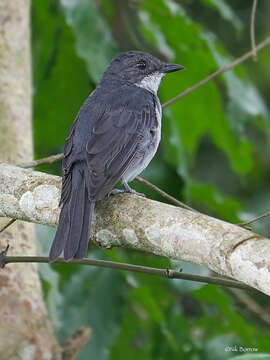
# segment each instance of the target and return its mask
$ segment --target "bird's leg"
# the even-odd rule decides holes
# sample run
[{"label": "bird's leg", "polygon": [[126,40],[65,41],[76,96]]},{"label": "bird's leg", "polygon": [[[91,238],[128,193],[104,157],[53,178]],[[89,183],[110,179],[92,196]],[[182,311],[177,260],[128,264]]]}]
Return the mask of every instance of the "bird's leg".
[{"label": "bird's leg", "polygon": [[147,197],[145,195],[145,194],[137,192],[137,191],[131,188],[128,184],[128,182],[123,180],[122,182],[124,189],[125,192],[133,193],[139,196]]},{"label": "bird's leg", "polygon": [[139,196],[145,197],[145,194],[141,193],[138,192],[131,188],[126,181],[122,180],[122,182],[124,189],[113,189],[108,195],[108,196],[126,192],[135,194]]}]

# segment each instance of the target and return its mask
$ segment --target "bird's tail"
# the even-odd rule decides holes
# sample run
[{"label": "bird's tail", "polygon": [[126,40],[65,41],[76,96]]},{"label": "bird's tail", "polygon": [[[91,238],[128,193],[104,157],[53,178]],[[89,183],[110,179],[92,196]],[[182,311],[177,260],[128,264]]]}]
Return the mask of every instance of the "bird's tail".
[{"label": "bird's tail", "polygon": [[72,170],[72,177],[70,187],[70,193],[68,198],[64,203],[60,214],[58,227],[50,251],[49,258],[52,263],[64,250],[64,257],[66,261],[73,258],[80,259],[86,255],[88,248],[88,244],[93,213],[95,205],[95,201],[89,201],[87,186],[86,184],[87,174],[84,173],[88,171],[82,164],[76,164]]}]

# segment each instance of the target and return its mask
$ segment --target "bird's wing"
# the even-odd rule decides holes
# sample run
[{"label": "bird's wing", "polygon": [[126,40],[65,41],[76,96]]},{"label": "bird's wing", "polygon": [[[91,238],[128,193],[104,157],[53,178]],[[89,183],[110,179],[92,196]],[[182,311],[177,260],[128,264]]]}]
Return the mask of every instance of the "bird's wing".
[{"label": "bird's wing", "polygon": [[91,129],[95,121],[99,121],[102,116],[104,112],[103,108],[95,105],[96,102],[94,96],[95,90],[86,100],[80,109],[67,135],[64,146],[64,156],[62,162],[62,189],[61,194],[60,205],[65,203],[70,198],[72,185],[72,173],[73,165],[77,162],[85,160],[85,148],[87,143],[89,139],[89,133],[91,133]]},{"label": "bird's wing", "polygon": [[[92,128],[89,141],[86,146],[86,158],[89,171],[88,188],[90,199],[95,200],[101,199],[112,190],[113,186],[118,182],[136,154],[138,146],[147,133],[155,126],[156,117],[154,100],[152,95],[148,96],[139,96],[136,106],[132,106],[132,103],[126,106],[119,106],[109,111],[105,111],[100,119],[95,124]],[[133,102],[137,99],[133,99]]]},{"label": "bird's wing", "polygon": [[62,189],[61,194],[60,205],[63,204],[69,199],[71,190],[71,175],[72,177],[71,168],[73,162],[71,159],[72,157],[70,156],[72,151],[73,145],[73,137],[76,126],[77,121],[77,117],[70,129],[66,138],[64,148],[64,156],[62,162]]}]

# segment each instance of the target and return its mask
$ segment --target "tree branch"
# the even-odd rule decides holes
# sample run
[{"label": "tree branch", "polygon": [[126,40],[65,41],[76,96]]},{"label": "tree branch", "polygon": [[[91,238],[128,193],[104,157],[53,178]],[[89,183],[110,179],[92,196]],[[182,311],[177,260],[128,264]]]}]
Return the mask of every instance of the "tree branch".
[{"label": "tree branch", "polygon": [[[181,208],[147,199],[131,194],[120,194],[97,203],[92,229],[92,240],[99,245],[108,248],[115,246],[120,246],[151,253],[169,258],[183,260],[206,266],[219,274],[234,278],[270,295],[270,240],[238,226],[198,213]],[[60,195],[61,178],[54,176],[21,168],[6,164],[0,162],[0,215],[43,224],[55,226],[58,220],[59,212],[58,204]]]}]

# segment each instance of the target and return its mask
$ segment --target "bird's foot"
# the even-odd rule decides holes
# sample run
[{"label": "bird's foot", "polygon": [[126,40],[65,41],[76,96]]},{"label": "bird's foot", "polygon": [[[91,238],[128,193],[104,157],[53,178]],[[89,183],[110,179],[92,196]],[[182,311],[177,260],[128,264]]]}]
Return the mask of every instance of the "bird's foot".
[{"label": "bird's foot", "polygon": [[118,194],[121,193],[131,193],[135,194],[139,196],[146,197],[145,194],[137,192],[137,191],[131,188],[128,184],[129,183],[123,182],[124,189],[113,189],[109,194],[108,192],[108,197],[112,195]]},{"label": "bird's foot", "polygon": [[131,193],[137,195],[138,196],[145,197],[147,196],[143,193],[138,192],[135,190],[131,188],[128,190],[123,190],[123,192]]},{"label": "bird's foot", "polygon": [[145,194],[141,193],[138,192],[130,187],[127,182],[123,181],[123,183],[124,191],[127,192],[135,194],[139,196],[146,197]]},{"label": "bird's foot", "polygon": [[113,189],[113,190],[109,192],[107,196],[109,197],[117,194],[126,192],[126,190],[122,189]]}]

